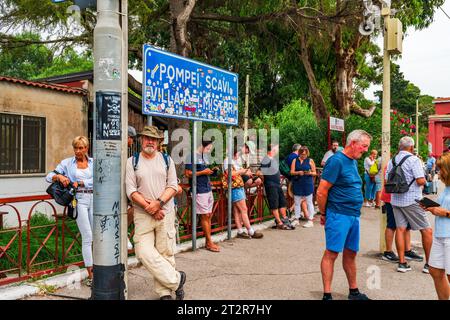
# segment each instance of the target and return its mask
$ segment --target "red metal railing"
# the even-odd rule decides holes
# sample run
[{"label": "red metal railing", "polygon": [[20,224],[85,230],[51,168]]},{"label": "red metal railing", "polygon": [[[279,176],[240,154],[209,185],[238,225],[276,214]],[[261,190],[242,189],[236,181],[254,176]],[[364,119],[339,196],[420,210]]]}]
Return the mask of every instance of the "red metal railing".
[{"label": "red metal railing", "polygon": [[[215,201],[213,206],[212,223],[212,232],[214,233],[223,231],[228,228],[228,223],[227,219],[228,215],[227,210],[227,206],[228,202],[227,197],[227,190],[223,189],[220,181],[211,181]],[[183,193],[176,201],[183,204],[178,206],[177,216],[179,225],[180,240],[187,240],[192,239],[192,221],[191,208],[192,199],[189,190],[189,185],[182,183]],[[264,195],[262,187],[258,187],[255,192],[249,189],[246,190],[247,200],[247,205],[249,216],[251,223],[262,222],[264,218]],[[198,224],[197,227],[197,236],[203,236],[203,232]],[[232,215],[232,227],[235,227],[234,218]],[[270,214],[266,217],[269,218]]]},{"label": "red metal railing", "polygon": [[[8,228],[0,227],[0,285],[2,285],[48,274],[63,271],[70,265],[66,263],[66,257],[73,248],[65,249],[65,239],[68,234],[74,238],[72,233],[68,232],[67,223],[68,219],[65,212],[58,214],[56,208],[50,201],[51,197],[47,195],[6,198],[0,198],[0,210],[11,209],[6,214],[15,214],[17,218],[17,226]],[[36,216],[35,208],[39,205],[49,206],[51,210],[50,223],[37,225],[33,225],[32,218]],[[33,203],[28,212],[27,219],[22,219],[17,205],[30,202]],[[61,260],[59,249],[61,245],[59,242],[62,238],[62,244],[63,254]],[[69,264],[83,265],[79,260]],[[22,256],[25,251],[26,257]]]},{"label": "red metal railing", "polygon": [[[0,210],[10,207],[8,214],[16,214],[18,221],[18,226],[4,229],[0,229],[0,285],[7,284],[57,272],[65,271],[71,265],[83,265],[81,253],[81,237],[75,221],[67,217],[65,209],[63,213],[57,213],[56,207],[50,202],[51,198],[48,194],[47,195],[32,196],[9,198],[0,198]],[[220,181],[212,181],[215,202],[213,207],[212,228],[213,233],[220,232],[227,229],[227,191],[223,189]],[[187,240],[192,239],[191,198],[188,185],[183,185],[183,194],[177,199],[180,204],[177,213],[179,225],[180,240]],[[259,222],[271,217],[270,213],[263,214],[266,206],[267,206],[262,186],[254,190],[246,190],[249,218],[252,223]],[[39,204],[49,206],[51,210],[51,222],[43,225],[34,225],[30,222],[35,214],[34,210]],[[16,204],[27,202],[33,203],[28,212],[27,220],[22,220]],[[198,226],[197,236],[203,236],[202,229]],[[288,204],[293,202],[288,196]],[[23,252],[26,252],[26,257],[23,257]],[[133,253],[132,249],[129,253]]]}]

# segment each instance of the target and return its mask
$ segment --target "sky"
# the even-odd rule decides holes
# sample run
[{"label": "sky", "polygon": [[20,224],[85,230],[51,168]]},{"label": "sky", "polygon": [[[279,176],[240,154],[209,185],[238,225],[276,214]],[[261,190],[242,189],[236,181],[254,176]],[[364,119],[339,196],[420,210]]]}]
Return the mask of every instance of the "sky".
[{"label": "sky", "polygon": [[[446,16],[442,10],[438,8],[435,14],[433,23],[426,29],[417,31],[411,28],[406,31],[403,42],[403,50],[402,55],[394,62],[400,65],[400,71],[403,72],[405,79],[411,82],[421,89],[421,94],[427,94],[436,97],[450,97],[450,18]],[[373,93],[374,91],[381,90],[381,86],[372,86],[364,93],[368,99],[375,100]],[[446,0],[442,8],[450,17],[450,0]],[[375,41],[382,49],[383,40],[380,36]]]}]

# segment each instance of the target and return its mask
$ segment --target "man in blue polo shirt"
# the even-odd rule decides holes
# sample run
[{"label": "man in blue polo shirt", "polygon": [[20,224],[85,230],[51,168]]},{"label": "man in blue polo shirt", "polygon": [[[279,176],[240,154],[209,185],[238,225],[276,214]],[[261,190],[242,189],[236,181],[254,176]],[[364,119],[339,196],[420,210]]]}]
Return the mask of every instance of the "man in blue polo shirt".
[{"label": "man in blue polo shirt", "polygon": [[363,203],[362,186],[362,181],[357,169],[357,160],[368,150],[372,137],[366,132],[362,130],[354,130],[348,135],[346,146],[343,151],[338,152],[326,162],[317,193],[317,200],[320,211],[326,214],[321,216],[322,224],[325,223],[326,247],[321,263],[321,268],[324,291],[323,300],[332,300],[331,289],[335,262],[340,252],[343,252],[343,266],[349,285],[349,300],[369,300],[366,295],[359,292],[356,279],[356,255],[359,250],[360,232],[360,211]]}]

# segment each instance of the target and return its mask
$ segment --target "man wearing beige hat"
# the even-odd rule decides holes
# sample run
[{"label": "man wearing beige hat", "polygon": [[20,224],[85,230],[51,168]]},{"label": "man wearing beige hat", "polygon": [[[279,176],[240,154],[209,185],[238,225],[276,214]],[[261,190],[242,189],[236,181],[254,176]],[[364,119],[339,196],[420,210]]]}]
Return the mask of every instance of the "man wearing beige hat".
[{"label": "man wearing beige hat", "polygon": [[154,277],[155,289],[161,300],[172,300],[172,291],[175,291],[177,300],[183,300],[184,296],[183,286],[186,280],[185,272],[175,270],[175,223],[174,196],[178,190],[177,178],[174,164],[172,159],[158,151],[164,136],[156,126],[146,126],[139,135],[141,140],[141,153],[128,159],[126,169],[126,190],[128,198],[133,202],[134,212],[135,233],[134,237],[136,256]]}]

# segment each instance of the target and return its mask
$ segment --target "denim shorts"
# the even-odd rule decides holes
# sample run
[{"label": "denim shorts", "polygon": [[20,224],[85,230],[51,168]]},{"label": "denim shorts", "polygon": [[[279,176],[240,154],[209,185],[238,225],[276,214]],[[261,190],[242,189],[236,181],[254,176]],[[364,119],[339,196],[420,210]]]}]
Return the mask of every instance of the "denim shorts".
[{"label": "denim shorts", "polygon": [[236,202],[246,199],[244,188],[234,188],[236,189],[232,189],[232,201],[233,203]]}]

